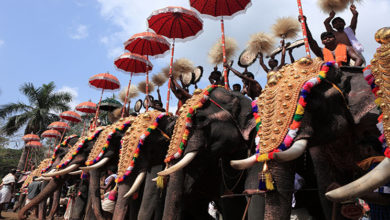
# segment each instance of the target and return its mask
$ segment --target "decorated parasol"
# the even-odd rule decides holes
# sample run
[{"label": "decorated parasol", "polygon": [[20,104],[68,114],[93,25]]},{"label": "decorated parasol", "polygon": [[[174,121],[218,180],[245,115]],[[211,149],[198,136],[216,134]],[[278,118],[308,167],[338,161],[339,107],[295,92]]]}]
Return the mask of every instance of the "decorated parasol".
[{"label": "decorated parasol", "polygon": [[[153,56],[157,55],[162,54],[169,50],[170,45],[168,41],[162,36],[151,32],[143,32],[134,35],[127,41],[125,43],[125,49],[133,53],[136,53],[141,55],[145,55],[147,60],[148,60],[148,56]],[[150,72],[146,71],[146,97],[148,97],[149,93],[149,87],[148,89],[149,81],[149,73]],[[148,111],[148,104],[146,107],[146,111]]]},{"label": "decorated parasol", "polygon": [[[96,113],[96,104],[92,102],[88,101],[87,102],[83,102],[79,104],[76,106],[76,110],[84,113],[89,114]],[[84,119],[83,125],[83,129],[81,137],[82,136],[84,136],[85,128],[86,123]]]},{"label": "decorated parasol", "polygon": [[[240,11],[246,10],[247,7],[249,7],[251,0],[236,0],[232,1],[220,0],[190,0],[190,4],[192,8],[196,9],[199,13],[216,17],[220,17],[221,21],[221,36],[223,55],[223,62],[226,62],[225,40],[224,29],[224,17],[228,16],[232,16]],[[224,73],[225,87],[227,90],[228,86],[227,70],[224,66]]]},{"label": "decorated parasol", "polygon": [[[29,155],[28,155],[30,151],[34,148],[42,147],[42,143],[41,145],[40,141],[30,141],[26,143],[25,146],[29,147],[29,149],[26,159],[25,167],[24,170],[26,170],[28,164],[32,165],[30,164],[32,163],[31,160],[32,159],[31,154],[29,159]],[[31,169],[31,167],[30,165],[28,169]],[[33,153],[32,151],[31,153]]]},{"label": "decorated parasol", "polygon": [[114,98],[107,98],[104,100],[102,100],[101,104],[100,109],[106,111],[113,111],[115,109],[122,107],[122,104]]},{"label": "decorated parasol", "polygon": [[[173,40],[171,52],[171,57],[169,75],[170,77],[172,73],[172,66],[173,62],[174,52],[175,39],[184,39],[193,36],[197,35],[202,30],[203,26],[203,22],[199,16],[194,11],[190,10],[180,7],[167,7],[162,9],[154,11],[148,19],[147,18],[149,28],[155,31],[157,34],[162,35]],[[169,78],[168,85],[167,98],[167,102],[166,107],[168,113],[169,111],[169,106],[170,90],[171,78]]]},{"label": "decorated parasol", "polygon": [[42,144],[38,141],[30,141],[26,143],[26,146],[31,147],[42,147]]},{"label": "decorated parasol", "polygon": [[55,121],[57,122],[51,122],[53,123],[49,124],[48,128],[50,129],[54,129],[60,132],[62,132],[70,128],[68,124],[65,122],[59,121]]},{"label": "decorated parasol", "polygon": [[118,79],[114,76],[108,73],[99,73],[101,74],[97,74],[89,78],[89,84],[94,87],[100,89],[102,89],[101,95],[97,108],[94,121],[94,127],[96,127],[96,123],[99,112],[99,110],[104,90],[115,90],[120,88],[120,83]]},{"label": "decorated parasol", "polygon": [[[41,135],[41,137],[45,138],[49,138],[60,139],[61,137],[61,133],[59,131],[52,129],[44,131]],[[48,156],[49,157],[50,157],[51,147],[49,147]],[[55,146],[55,143],[54,144]]]},{"label": "decorated parasol", "polygon": [[40,139],[38,135],[32,134],[28,134],[26,135],[25,135],[21,138],[26,142],[35,141],[39,141]]},{"label": "decorated parasol", "polygon": [[96,104],[92,102],[88,101],[87,102],[83,102],[79,104],[76,106],[76,110],[81,112],[89,114],[91,113],[95,113],[96,111]]},{"label": "decorated parasol", "polygon": [[81,121],[81,116],[77,113],[73,111],[66,111],[59,114],[60,118],[61,118],[68,121],[72,122],[77,123]]},{"label": "decorated parasol", "polygon": [[138,54],[132,53],[124,53],[113,62],[116,66],[116,67],[126,72],[132,73],[131,74],[129,82],[127,89],[124,105],[122,111],[122,116],[120,117],[123,117],[125,108],[126,105],[129,92],[129,88],[131,87],[131,82],[133,74],[149,72],[147,71],[152,70],[153,66],[148,59],[144,56]]}]

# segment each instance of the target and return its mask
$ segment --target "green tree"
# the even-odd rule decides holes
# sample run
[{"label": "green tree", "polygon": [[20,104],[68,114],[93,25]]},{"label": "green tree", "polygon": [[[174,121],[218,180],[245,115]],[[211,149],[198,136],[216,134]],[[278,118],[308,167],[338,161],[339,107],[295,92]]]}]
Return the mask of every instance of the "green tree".
[{"label": "green tree", "polygon": [[[50,123],[60,119],[55,113],[65,111],[69,109],[68,103],[72,100],[71,94],[66,92],[54,92],[55,88],[54,82],[51,82],[36,88],[32,83],[25,83],[20,88],[21,93],[26,96],[28,100],[28,104],[20,102],[5,104],[0,107],[0,118],[5,119],[5,125],[0,128],[7,135],[13,135],[24,126],[25,126],[24,134],[34,133],[39,135],[44,131]],[[26,158],[27,150],[25,147],[18,163],[18,169],[23,169]]]}]

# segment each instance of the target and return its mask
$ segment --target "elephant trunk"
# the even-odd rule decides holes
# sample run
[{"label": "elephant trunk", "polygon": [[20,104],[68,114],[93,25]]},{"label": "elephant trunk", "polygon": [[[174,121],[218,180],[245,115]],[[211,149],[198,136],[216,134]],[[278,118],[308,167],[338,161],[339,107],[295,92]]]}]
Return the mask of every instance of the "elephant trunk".
[{"label": "elephant trunk", "polygon": [[331,200],[336,202],[340,202],[360,197],[389,182],[390,180],[390,158],[385,158],[381,163],[368,173],[363,176],[357,180],[344,186],[328,192],[326,193],[326,197]]},{"label": "elephant trunk", "polygon": [[57,211],[59,204],[61,193],[61,192],[59,189],[55,191],[53,196],[53,200],[50,212],[48,218],[50,220],[54,219],[54,216]]},{"label": "elephant trunk", "polygon": [[41,202],[46,199],[56,190],[60,188],[63,184],[65,180],[64,178],[54,178],[56,179],[52,179],[48,184],[37,196],[32,199],[30,203],[29,203],[21,209],[18,213],[18,219],[26,219],[25,214],[28,210],[37,205]]},{"label": "elephant trunk", "polygon": [[128,205],[129,198],[125,198],[124,195],[125,193],[129,191],[130,187],[129,180],[128,180],[124,182],[126,183],[122,183],[118,185],[118,192],[117,201],[115,205],[115,211],[113,215],[113,220],[121,220],[125,219],[126,213],[127,213]]},{"label": "elephant trunk", "polygon": [[[41,220],[42,220],[46,218],[46,202],[45,200],[39,203],[38,212],[38,219]],[[41,189],[44,189],[47,185],[50,182],[48,181],[43,181],[41,185]]]},{"label": "elephant trunk", "polygon": [[184,191],[184,170],[180,170],[170,175],[166,196],[163,216],[163,220],[180,219],[181,219],[182,209],[182,198]]},{"label": "elephant trunk", "polygon": [[102,210],[100,196],[100,176],[99,169],[89,170],[90,178],[90,180],[88,196],[92,203],[93,213],[94,213],[97,220],[103,220],[105,219],[102,214]]}]

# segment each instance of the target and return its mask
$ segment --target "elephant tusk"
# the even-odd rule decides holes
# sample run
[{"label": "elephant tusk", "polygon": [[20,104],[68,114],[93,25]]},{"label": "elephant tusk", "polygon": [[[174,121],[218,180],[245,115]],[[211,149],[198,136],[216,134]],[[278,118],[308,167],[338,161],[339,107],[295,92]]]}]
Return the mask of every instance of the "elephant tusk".
[{"label": "elephant tusk", "polygon": [[357,198],[362,196],[370,192],[379,187],[384,185],[390,181],[390,158],[386,158],[372,170],[368,173],[356,180],[344,186],[338,188],[334,190],[330,191],[325,194],[327,198],[333,201],[338,202],[344,201]]},{"label": "elephant tusk", "polygon": [[188,153],[178,162],[174,165],[158,173],[156,173],[160,176],[165,176],[175,172],[179,170],[184,168],[186,166],[194,159],[197,154],[197,152],[191,152],[189,153]]},{"label": "elephant tusk", "polygon": [[97,169],[105,165],[110,159],[111,158],[106,157],[100,160],[100,161],[93,165],[84,167],[80,167],[79,169],[85,171],[96,169]]},{"label": "elephant tusk", "polygon": [[84,171],[80,170],[76,170],[78,171],[69,172],[69,175],[82,175],[80,174]]},{"label": "elephant tusk", "polygon": [[36,181],[49,181],[53,178],[49,177],[41,177],[43,176],[36,178]]},{"label": "elephant tusk", "polygon": [[57,171],[48,173],[42,174],[42,176],[47,177],[52,177],[64,175],[75,170],[80,166],[76,164],[73,164],[68,167],[62,170]]},{"label": "elephant tusk", "polygon": [[239,160],[234,160],[230,161],[230,164],[234,169],[241,170],[247,169],[251,167],[256,164],[256,155],[252,155],[252,156],[245,159]]},{"label": "elephant tusk", "polygon": [[274,153],[274,159],[279,162],[286,162],[291,161],[299,157],[303,154],[306,149],[307,145],[307,140],[305,139],[300,139],[302,140],[295,141],[292,146],[288,149],[284,151],[280,152]]},{"label": "elephant tusk", "polygon": [[128,192],[124,195],[124,198],[127,198],[133,195],[140,187],[145,178],[146,174],[146,172],[142,172],[140,173],[139,173],[134,182],[132,186]]}]

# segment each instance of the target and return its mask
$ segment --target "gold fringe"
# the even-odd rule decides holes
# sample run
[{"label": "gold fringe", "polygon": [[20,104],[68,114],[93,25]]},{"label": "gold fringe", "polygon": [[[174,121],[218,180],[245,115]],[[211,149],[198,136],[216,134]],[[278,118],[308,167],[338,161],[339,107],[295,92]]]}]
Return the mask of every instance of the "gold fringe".
[{"label": "gold fringe", "polygon": [[158,176],[157,179],[156,183],[157,187],[161,189],[165,188],[164,179],[164,177],[162,176]]}]

